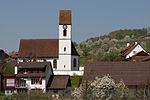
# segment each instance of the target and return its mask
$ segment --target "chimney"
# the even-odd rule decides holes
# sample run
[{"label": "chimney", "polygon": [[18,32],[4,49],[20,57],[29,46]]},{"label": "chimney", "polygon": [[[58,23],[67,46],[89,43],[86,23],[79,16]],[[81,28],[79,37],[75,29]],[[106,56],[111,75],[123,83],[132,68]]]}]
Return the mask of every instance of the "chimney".
[{"label": "chimney", "polygon": [[137,43],[138,42],[135,42],[135,46]]},{"label": "chimney", "polygon": [[127,47],[131,44],[127,43]]}]

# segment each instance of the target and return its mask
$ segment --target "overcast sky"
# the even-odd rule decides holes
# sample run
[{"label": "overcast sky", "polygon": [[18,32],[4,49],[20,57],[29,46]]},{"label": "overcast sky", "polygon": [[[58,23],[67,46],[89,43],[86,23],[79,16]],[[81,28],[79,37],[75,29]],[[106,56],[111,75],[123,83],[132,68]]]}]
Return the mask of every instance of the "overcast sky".
[{"label": "overcast sky", "polygon": [[145,28],[150,26],[150,0],[0,0],[0,49],[4,49],[7,52],[13,51],[17,51],[19,47],[19,40],[23,38],[27,39],[38,38],[58,38],[58,34],[59,10],[70,9],[72,10],[72,29],[73,35],[72,40],[78,43],[91,37],[101,36],[99,35],[107,34],[112,31],[120,29],[126,29]]}]

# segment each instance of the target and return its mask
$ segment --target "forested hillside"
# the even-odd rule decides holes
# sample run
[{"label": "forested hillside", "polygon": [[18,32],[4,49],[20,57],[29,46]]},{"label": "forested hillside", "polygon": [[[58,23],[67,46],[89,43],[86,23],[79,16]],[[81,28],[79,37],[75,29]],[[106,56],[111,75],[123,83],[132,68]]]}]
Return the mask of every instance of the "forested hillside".
[{"label": "forested hillside", "polygon": [[91,38],[78,44],[76,43],[74,43],[78,52],[80,55],[80,65],[83,66],[84,66],[85,62],[88,61],[93,61],[97,60],[104,61],[121,61],[124,59],[120,57],[119,54],[120,51],[125,48],[127,43],[139,42],[147,51],[150,51],[150,33],[146,31],[148,30],[145,28],[141,29],[130,29],[118,30],[111,32],[107,35],[105,35],[97,37]]}]

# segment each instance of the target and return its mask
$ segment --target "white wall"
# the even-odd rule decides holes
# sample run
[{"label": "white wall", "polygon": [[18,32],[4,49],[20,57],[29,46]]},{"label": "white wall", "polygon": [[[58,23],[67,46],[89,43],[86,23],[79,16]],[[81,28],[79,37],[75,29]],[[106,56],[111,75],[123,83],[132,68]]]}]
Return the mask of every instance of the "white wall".
[{"label": "white wall", "polygon": [[64,37],[63,34],[63,29],[64,31],[63,26],[64,25],[59,25],[59,39],[71,39],[72,35],[71,37],[72,33],[71,35],[72,31],[71,32],[72,28],[71,25],[67,25],[67,36]]},{"label": "white wall", "polygon": [[31,79],[30,78],[26,79],[23,80],[26,80],[26,83],[29,90],[34,89],[38,88],[36,89],[42,89],[44,93],[45,91],[46,93],[46,85],[45,78],[42,78],[42,84],[31,84]]},{"label": "white wall", "polygon": [[[71,55],[59,55],[59,68],[58,66],[57,70],[71,70]],[[64,66],[65,64],[65,68]]]},{"label": "white wall", "polygon": [[71,71],[59,70],[61,71],[58,70],[56,71],[54,71],[54,75],[66,75],[75,76],[73,75],[83,76],[84,72],[84,70],[80,71]]},{"label": "white wall", "polygon": [[[79,70],[79,57],[77,56],[73,56],[72,54],[71,61],[71,69],[72,71],[77,70],[75,71]],[[76,61],[76,67],[73,66],[73,61],[75,57]]]},{"label": "white wall", "polygon": [[[138,44],[126,57],[126,59],[131,57],[137,53],[142,51],[147,52]],[[134,53],[134,51],[135,51],[135,52]]]},{"label": "white wall", "polygon": [[[59,40],[59,54],[71,54],[71,40]],[[64,51],[64,47],[66,47],[66,51]]]}]

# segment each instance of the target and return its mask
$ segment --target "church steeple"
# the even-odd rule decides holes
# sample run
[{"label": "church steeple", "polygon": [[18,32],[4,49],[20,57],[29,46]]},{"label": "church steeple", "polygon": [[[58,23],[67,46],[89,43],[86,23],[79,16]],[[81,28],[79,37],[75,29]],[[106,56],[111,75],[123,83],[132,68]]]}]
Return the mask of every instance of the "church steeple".
[{"label": "church steeple", "polygon": [[71,26],[71,10],[60,10],[59,21],[59,39],[70,39],[71,40],[72,24]]}]

